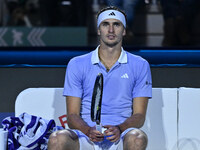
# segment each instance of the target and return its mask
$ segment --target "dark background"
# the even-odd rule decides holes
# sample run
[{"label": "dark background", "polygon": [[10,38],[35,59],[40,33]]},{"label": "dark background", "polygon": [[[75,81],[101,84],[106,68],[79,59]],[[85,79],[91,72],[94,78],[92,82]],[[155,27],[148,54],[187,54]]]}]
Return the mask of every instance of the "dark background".
[{"label": "dark background", "polygon": [[[63,87],[64,83],[65,72],[66,68],[62,67],[61,68],[57,67],[55,68],[0,68],[0,104],[1,102],[0,108],[1,112],[14,112],[14,108],[15,100],[18,94],[22,91],[27,88],[34,87]],[[167,67],[151,67],[153,86],[154,87],[170,88],[187,87],[200,88],[200,79],[199,81],[200,73],[200,68],[196,68],[175,67],[171,68]]]}]

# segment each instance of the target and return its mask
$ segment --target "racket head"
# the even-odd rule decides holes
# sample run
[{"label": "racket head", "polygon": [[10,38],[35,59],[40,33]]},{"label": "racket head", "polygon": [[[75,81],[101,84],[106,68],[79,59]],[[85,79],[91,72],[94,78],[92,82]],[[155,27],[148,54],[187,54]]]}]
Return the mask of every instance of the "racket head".
[{"label": "racket head", "polygon": [[91,119],[92,121],[98,123],[96,124],[100,124],[101,114],[101,106],[102,102],[103,88],[103,74],[101,73],[99,73],[96,78],[93,90],[92,100],[91,107]]}]

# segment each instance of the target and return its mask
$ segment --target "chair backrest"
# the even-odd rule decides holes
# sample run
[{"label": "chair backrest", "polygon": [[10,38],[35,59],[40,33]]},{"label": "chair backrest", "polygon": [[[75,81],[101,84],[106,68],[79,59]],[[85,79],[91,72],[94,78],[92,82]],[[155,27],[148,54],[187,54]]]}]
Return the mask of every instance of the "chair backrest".
[{"label": "chair backrest", "polygon": [[200,88],[180,88],[179,91],[179,117],[178,121],[179,139],[179,149],[182,150],[199,150],[200,148],[200,132],[199,128],[200,124],[200,116],[199,118],[200,110]]},{"label": "chair backrest", "polygon": [[31,115],[39,116],[45,119],[54,119],[56,123],[56,125],[62,126],[66,126],[66,128],[68,127],[66,124],[66,103],[65,98],[66,97],[62,96],[63,88],[28,88],[21,92],[17,97],[15,104],[15,116],[19,116],[21,114],[25,112]]},{"label": "chair backrest", "polygon": [[149,100],[149,102],[146,116],[146,120],[144,125],[142,129],[148,136],[148,145],[147,150],[177,150],[176,143],[177,145],[177,88],[153,88],[152,99]]},{"label": "chair backrest", "polygon": [[[176,150],[176,146],[174,149],[174,145],[176,145],[177,139],[177,89],[175,88],[169,89],[171,88],[153,88],[153,99],[149,100],[149,104],[145,123],[142,129],[148,134],[149,142],[147,150]],[[16,99],[15,110],[15,115],[18,116],[22,113],[26,112],[26,113],[42,117],[46,119],[54,119],[57,125],[65,126],[65,128],[68,128],[66,120],[66,104],[65,97],[62,96],[63,88],[28,88],[20,93]]]}]

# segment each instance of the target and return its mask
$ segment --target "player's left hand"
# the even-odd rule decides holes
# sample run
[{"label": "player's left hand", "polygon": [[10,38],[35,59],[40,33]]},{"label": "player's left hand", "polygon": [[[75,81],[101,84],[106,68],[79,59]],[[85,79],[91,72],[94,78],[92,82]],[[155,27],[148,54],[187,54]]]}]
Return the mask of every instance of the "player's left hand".
[{"label": "player's left hand", "polygon": [[104,136],[109,136],[107,137],[106,138],[106,139],[112,142],[115,142],[119,140],[121,133],[120,135],[120,131],[118,127],[109,125],[106,125],[102,127],[106,128],[108,129],[104,131]]}]

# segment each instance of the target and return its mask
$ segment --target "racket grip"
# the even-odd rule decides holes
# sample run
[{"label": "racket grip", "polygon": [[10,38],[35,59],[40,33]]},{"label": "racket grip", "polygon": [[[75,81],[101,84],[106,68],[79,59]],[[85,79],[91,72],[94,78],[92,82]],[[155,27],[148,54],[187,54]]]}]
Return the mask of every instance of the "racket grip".
[{"label": "racket grip", "polygon": [[102,124],[100,123],[101,124],[96,124],[96,130],[97,130],[102,133]]}]

